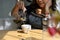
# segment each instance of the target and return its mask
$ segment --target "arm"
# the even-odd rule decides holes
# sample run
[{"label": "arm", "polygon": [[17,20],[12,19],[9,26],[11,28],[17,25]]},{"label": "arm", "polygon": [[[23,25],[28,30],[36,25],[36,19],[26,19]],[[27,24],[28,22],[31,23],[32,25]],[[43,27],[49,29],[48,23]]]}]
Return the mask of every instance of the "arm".
[{"label": "arm", "polygon": [[45,8],[45,12],[46,16],[48,16],[49,12],[50,14],[49,9],[52,4],[52,0],[48,0],[48,2],[46,4]]}]

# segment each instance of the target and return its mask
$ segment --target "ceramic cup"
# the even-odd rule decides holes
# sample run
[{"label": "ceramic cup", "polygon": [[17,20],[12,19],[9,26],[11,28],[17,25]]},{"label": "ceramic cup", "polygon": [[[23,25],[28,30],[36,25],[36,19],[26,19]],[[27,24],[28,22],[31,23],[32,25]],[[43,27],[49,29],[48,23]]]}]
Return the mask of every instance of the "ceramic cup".
[{"label": "ceramic cup", "polygon": [[22,31],[25,33],[29,33],[29,32],[31,29],[31,25],[27,24],[23,24],[22,26],[21,24]]}]

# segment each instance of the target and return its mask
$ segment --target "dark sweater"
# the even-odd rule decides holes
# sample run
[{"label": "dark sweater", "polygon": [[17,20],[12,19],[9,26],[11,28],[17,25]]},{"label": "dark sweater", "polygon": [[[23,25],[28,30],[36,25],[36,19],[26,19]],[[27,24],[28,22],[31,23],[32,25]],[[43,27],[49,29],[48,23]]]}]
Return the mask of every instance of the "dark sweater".
[{"label": "dark sweater", "polygon": [[26,10],[27,16],[27,22],[25,23],[33,25],[32,26],[32,28],[41,29],[43,29],[42,21],[43,17],[40,16],[42,15],[39,16],[36,14],[35,9],[30,7],[30,6],[25,7],[27,8],[27,12]]}]

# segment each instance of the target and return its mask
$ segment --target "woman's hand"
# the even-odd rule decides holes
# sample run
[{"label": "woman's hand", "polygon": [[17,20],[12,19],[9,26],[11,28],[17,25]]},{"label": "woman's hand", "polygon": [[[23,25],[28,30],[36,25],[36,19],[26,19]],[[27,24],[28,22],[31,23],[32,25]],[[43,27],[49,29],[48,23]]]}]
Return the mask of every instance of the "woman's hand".
[{"label": "woman's hand", "polygon": [[52,1],[50,0],[46,3],[45,9],[45,13],[47,17],[50,12],[49,11],[50,6],[52,5]]}]

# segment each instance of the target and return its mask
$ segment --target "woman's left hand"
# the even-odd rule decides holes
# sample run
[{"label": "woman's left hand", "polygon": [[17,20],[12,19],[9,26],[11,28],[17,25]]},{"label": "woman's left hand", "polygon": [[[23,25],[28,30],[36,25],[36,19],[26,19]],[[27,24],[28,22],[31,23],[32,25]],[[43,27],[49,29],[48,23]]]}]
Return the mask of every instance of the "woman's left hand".
[{"label": "woman's left hand", "polygon": [[45,8],[46,12],[49,12],[49,7],[52,5],[51,0],[49,0],[46,4]]}]

